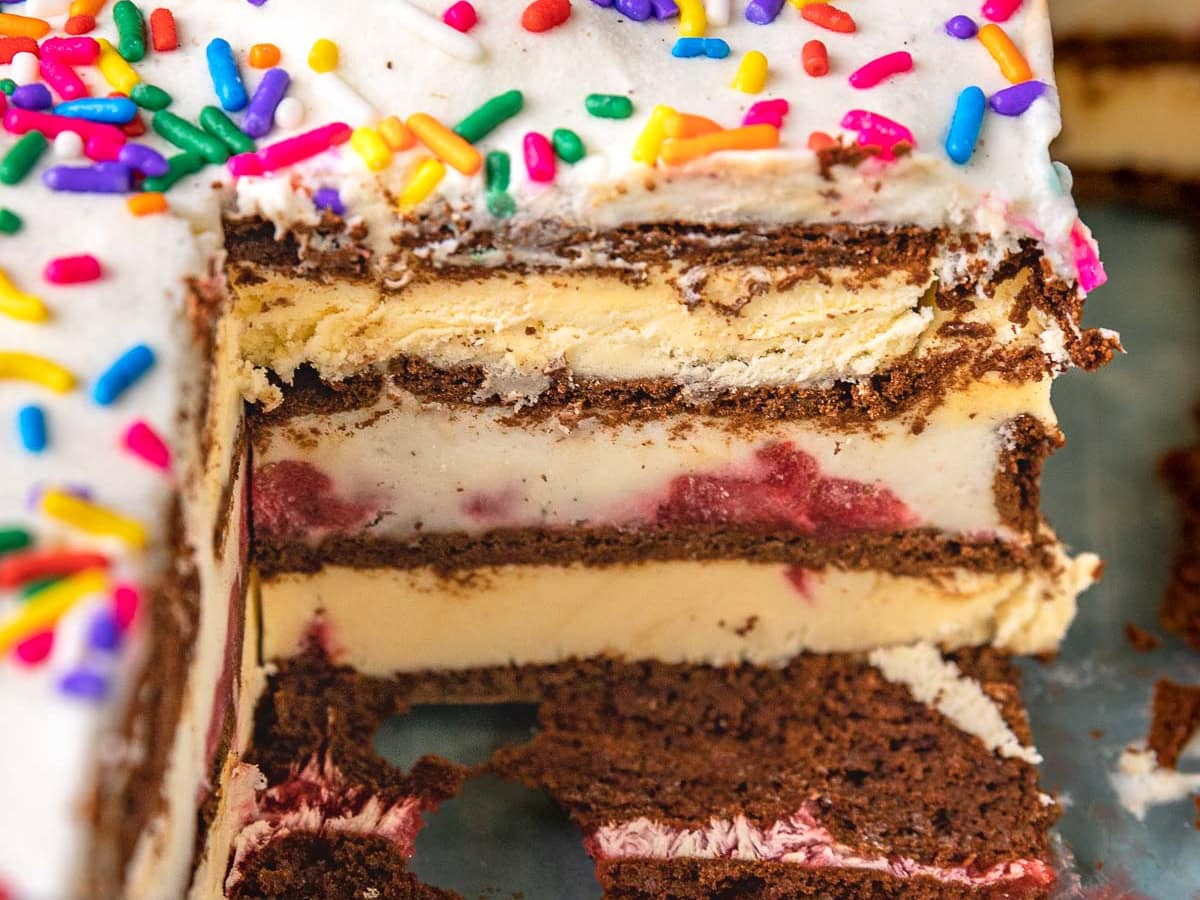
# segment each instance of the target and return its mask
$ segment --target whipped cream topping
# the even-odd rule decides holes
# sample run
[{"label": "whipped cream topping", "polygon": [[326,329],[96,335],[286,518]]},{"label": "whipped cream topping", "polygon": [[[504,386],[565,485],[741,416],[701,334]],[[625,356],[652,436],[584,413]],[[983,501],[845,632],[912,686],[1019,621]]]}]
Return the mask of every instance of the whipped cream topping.
[{"label": "whipped cream topping", "polygon": [[643,817],[630,821],[606,824],[595,831],[587,840],[588,851],[598,860],[623,859],[667,859],[688,858],[783,862],[809,868],[844,868],[876,871],[898,878],[926,877],[948,884],[965,885],[976,888],[1026,881],[1046,887],[1056,878],[1050,864],[1040,859],[1017,859],[978,869],[965,866],[941,866],[922,863],[907,857],[865,856],[836,841],[830,831],[821,825],[806,806],[793,814],[762,827],[741,815],[728,819],[714,817],[706,827],[679,828]]}]

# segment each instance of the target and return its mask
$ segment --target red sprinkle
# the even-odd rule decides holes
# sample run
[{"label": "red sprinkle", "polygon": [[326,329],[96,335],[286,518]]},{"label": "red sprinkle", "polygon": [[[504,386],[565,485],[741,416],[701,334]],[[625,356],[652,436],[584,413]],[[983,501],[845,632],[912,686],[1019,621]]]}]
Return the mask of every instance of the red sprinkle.
[{"label": "red sprinkle", "polygon": [[813,77],[822,77],[829,73],[829,62],[827,49],[822,41],[814,39],[807,42],[802,49],[802,61],[803,67],[807,74]]},{"label": "red sprinkle", "polygon": [[564,24],[570,16],[571,7],[569,0],[535,0],[525,8],[520,22],[528,32],[541,33]]},{"label": "red sprinkle", "polygon": [[443,20],[446,24],[460,32],[467,33],[478,23],[478,15],[473,5],[467,0],[459,0],[443,12]]},{"label": "red sprinkle", "polygon": [[82,35],[91,32],[96,26],[96,22],[94,17],[89,15],[77,15],[69,18],[64,25],[64,30],[67,34],[76,35]]},{"label": "red sprinkle", "polygon": [[33,550],[11,554],[0,561],[0,588],[16,587],[33,580],[49,577],[70,575],[92,568],[107,568],[110,560],[102,554],[86,552]]},{"label": "red sprinkle", "polygon": [[801,16],[806,20],[825,29],[841,33],[851,33],[856,31],[856,24],[853,18],[847,13],[834,7],[827,3],[810,3],[801,8]]},{"label": "red sprinkle", "polygon": [[157,8],[150,14],[149,23],[153,48],[158,52],[164,52],[178,49],[178,39],[175,20],[171,11],[166,8]]},{"label": "red sprinkle", "polygon": [[32,38],[24,37],[0,37],[0,64],[6,64],[11,63],[14,56],[21,52],[32,52],[35,56],[40,55],[38,42]]}]

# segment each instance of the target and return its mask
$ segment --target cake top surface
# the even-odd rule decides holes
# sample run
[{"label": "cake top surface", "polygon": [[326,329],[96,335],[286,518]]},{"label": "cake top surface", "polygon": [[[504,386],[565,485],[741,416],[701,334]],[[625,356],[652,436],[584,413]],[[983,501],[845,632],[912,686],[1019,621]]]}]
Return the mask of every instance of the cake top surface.
[{"label": "cake top surface", "polygon": [[[117,709],[139,642],[129,631],[136,597],[166,571],[165,522],[180,483],[181,401],[197,372],[185,316],[189,279],[204,276],[219,257],[221,213],[261,214],[281,225],[316,222],[322,205],[364,222],[383,247],[394,233],[448,210],[487,229],[555,221],[596,230],[645,221],[766,225],[837,222],[927,226],[988,235],[1003,247],[1024,236],[1041,241],[1061,278],[1094,285],[1094,249],[1047,149],[1058,128],[1045,0],[988,3],[1009,39],[1031,76],[998,103],[1011,115],[987,110],[970,159],[954,163],[944,147],[959,96],[970,85],[992,100],[1014,86],[987,49],[960,35],[988,23],[975,4],[847,0],[842,14],[783,3],[709,4],[703,38],[718,42],[674,56],[682,18],[694,31],[700,6],[654,0],[666,20],[633,21],[638,2],[611,8],[577,0],[559,26],[530,32],[521,20],[563,14],[546,0],[532,14],[520,0],[478,3],[478,23],[463,35],[441,21],[444,8],[429,0],[356,0],[352,10],[314,0],[179,0],[171,5],[177,42],[171,47],[161,18],[137,24],[129,3],[94,2],[95,22],[71,20],[69,0],[4,3],[0,27],[0,176],[0,460],[13,476],[0,481],[0,716],[20,726],[21,739],[0,744],[0,792],[21,810],[0,833],[0,893],[58,895],[78,869],[94,740]],[[511,107],[519,90],[521,109],[464,151],[415,113],[455,127],[495,96]],[[512,177],[505,192],[484,176],[437,164],[425,142],[394,152],[412,133],[380,124],[395,115],[467,171],[493,151],[507,152]],[[228,120],[257,134],[255,153],[233,153],[196,125],[206,107],[226,105]],[[880,150],[854,165],[828,162],[858,155],[809,149],[813,132]],[[753,50],[768,62],[761,93],[730,87]],[[656,110],[659,126],[704,132],[699,144],[641,141]],[[113,91],[135,94],[146,133],[135,136],[122,100],[86,107]],[[830,70],[819,77],[805,69],[803,47],[822,41]],[[264,119],[252,129],[235,95],[238,82]],[[172,185],[160,174],[163,156],[192,174]],[[583,149],[561,133],[552,181],[544,143],[565,129]],[[756,130],[730,136],[756,104],[778,102],[757,111]],[[27,597],[46,575],[66,576],[39,599]],[[763,147],[691,156],[726,141]],[[754,87],[753,56],[741,84]],[[671,118],[662,107],[705,119]],[[188,144],[210,159],[179,151]]]}]

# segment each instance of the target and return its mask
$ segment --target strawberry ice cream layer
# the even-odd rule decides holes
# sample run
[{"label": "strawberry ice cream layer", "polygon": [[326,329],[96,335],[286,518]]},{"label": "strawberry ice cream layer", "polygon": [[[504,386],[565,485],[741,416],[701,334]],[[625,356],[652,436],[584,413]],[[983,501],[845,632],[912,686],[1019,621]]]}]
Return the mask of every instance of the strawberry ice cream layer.
[{"label": "strawberry ice cream layer", "polygon": [[514,420],[504,407],[437,405],[396,389],[371,408],[259,422],[255,429],[254,515],[257,540],[272,544],[319,544],[324,538],[348,536],[392,541],[445,533],[475,536],[497,529],[615,529],[633,531],[680,526],[761,526],[771,530],[820,537],[924,528],[978,540],[1029,540],[998,495],[1005,454],[1013,449],[1012,421],[1030,415],[1056,434],[1047,380],[1026,383],[982,382],[951,396],[925,418],[903,417],[849,430],[833,430],[811,421],[738,420],[675,414],[645,421],[602,421],[598,418]]},{"label": "strawberry ice cream layer", "polygon": [[1047,887],[1055,881],[1054,869],[1041,859],[1017,859],[978,869],[967,866],[942,866],[926,864],[909,858],[862,855],[836,841],[805,807],[795,814],[763,827],[739,815],[731,819],[713,818],[707,827],[679,828],[644,818],[602,826],[587,839],[588,850],[598,862],[629,859],[654,859],[663,860],[687,858],[785,862],[808,868],[847,868],[880,872],[898,878],[925,877],[944,883],[979,888],[1009,886],[1015,891]]}]

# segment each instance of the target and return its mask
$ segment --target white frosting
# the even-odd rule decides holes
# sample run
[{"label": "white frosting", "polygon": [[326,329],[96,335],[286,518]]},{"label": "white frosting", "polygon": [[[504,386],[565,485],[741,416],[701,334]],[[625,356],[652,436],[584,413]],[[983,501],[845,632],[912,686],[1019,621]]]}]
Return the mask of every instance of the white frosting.
[{"label": "white frosting", "polygon": [[1110,780],[1122,806],[1139,820],[1144,819],[1147,812],[1155,806],[1180,802],[1192,794],[1200,793],[1200,772],[1187,773],[1159,766],[1155,752],[1140,743],[1125,750],[1121,755],[1116,771],[1110,773]]},{"label": "white frosting", "polygon": [[877,649],[868,654],[869,661],[879,669],[888,680],[904,684],[916,699],[935,708],[964,731],[977,737],[991,750],[1006,758],[1019,758],[1031,764],[1039,764],[1043,759],[1035,748],[1022,744],[1004,718],[996,701],[987,695],[977,681],[964,675],[953,661],[944,659],[936,647],[926,642],[912,645]]}]

